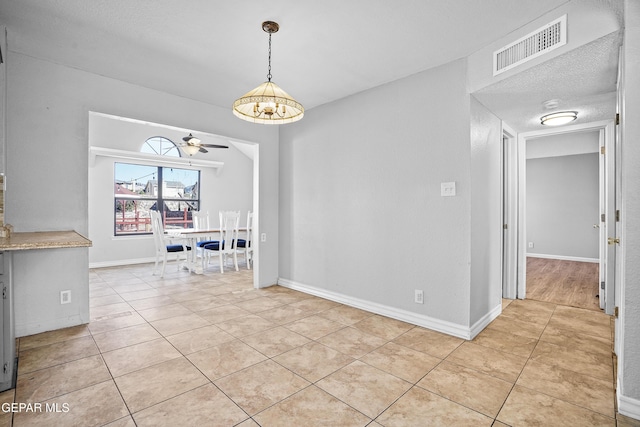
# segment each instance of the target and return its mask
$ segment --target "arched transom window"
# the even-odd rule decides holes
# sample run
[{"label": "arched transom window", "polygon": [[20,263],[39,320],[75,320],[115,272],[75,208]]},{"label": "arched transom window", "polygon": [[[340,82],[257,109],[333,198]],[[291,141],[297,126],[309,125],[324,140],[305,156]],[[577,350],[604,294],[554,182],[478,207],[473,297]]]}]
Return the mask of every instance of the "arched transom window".
[{"label": "arched transom window", "polygon": [[167,156],[177,157],[181,157],[180,151],[174,142],[167,138],[159,136],[148,138],[142,146],[140,151],[143,153],[147,153],[160,155]]}]

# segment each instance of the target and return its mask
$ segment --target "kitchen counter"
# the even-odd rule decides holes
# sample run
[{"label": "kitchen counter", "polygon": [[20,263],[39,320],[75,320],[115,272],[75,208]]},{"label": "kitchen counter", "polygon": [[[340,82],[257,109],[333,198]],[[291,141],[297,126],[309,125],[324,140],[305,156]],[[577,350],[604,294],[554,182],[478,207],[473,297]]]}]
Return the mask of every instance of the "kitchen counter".
[{"label": "kitchen counter", "polygon": [[[14,301],[13,253],[20,251],[45,249],[76,248],[88,247],[92,246],[92,242],[75,231],[46,231],[44,232],[12,232],[9,237],[0,237],[0,285],[2,289],[3,297],[0,301],[0,368],[0,391],[15,388],[15,375],[16,357],[15,338],[16,332],[15,328]],[[68,296],[70,302],[70,290]]]},{"label": "kitchen counter", "polygon": [[70,248],[87,247],[91,247],[92,243],[89,239],[74,231],[47,231],[43,232],[12,232],[9,238],[4,237],[0,238],[0,251],[15,251],[44,249]]}]

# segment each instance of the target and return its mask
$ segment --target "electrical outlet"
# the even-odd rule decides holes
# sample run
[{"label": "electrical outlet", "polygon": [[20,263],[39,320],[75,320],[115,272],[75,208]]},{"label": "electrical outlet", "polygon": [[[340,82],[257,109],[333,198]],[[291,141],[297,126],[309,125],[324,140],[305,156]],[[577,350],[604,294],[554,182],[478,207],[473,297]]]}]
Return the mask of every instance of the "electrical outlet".
[{"label": "electrical outlet", "polygon": [[265,233],[261,233],[261,242],[266,242],[267,238],[267,234]]},{"label": "electrical outlet", "polygon": [[528,244],[528,248],[534,248],[534,242],[529,242]]},{"label": "electrical outlet", "polygon": [[60,304],[67,304],[71,302],[71,290],[60,291]]},{"label": "electrical outlet", "polygon": [[423,304],[424,302],[424,295],[422,290],[415,290],[415,295],[414,299],[415,303]]}]

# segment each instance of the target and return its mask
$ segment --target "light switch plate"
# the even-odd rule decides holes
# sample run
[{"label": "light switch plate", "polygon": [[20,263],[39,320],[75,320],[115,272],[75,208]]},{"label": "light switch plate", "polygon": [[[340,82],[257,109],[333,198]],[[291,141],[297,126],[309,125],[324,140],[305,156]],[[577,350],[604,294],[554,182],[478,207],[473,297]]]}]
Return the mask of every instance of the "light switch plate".
[{"label": "light switch plate", "polygon": [[446,197],[455,196],[456,194],[456,183],[454,182],[442,182],[441,185],[441,196]]}]

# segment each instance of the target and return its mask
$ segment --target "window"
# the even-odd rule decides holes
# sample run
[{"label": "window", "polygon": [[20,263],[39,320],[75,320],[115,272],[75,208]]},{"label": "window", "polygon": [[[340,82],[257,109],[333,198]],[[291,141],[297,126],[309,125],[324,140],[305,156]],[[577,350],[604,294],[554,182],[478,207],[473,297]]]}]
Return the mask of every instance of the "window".
[{"label": "window", "polygon": [[167,138],[159,136],[158,136],[147,139],[141,148],[140,152],[144,153],[155,154],[159,155],[177,157],[181,157],[180,151],[173,141]]},{"label": "window", "polygon": [[200,171],[170,167],[154,166],[124,163],[114,163],[114,235],[151,234],[149,210],[157,210],[161,213],[166,228],[192,228],[192,220],[191,211],[199,211],[200,201]]}]

